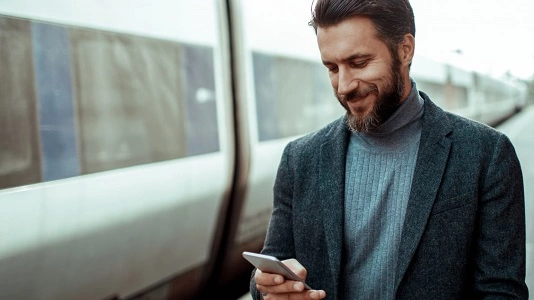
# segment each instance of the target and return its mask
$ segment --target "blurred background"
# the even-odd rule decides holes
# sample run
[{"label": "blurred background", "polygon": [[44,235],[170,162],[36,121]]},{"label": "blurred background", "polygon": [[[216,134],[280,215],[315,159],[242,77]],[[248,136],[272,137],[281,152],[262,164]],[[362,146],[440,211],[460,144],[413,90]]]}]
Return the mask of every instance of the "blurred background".
[{"label": "blurred background", "polygon": [[[242,251],[260,252],[272,209],[272,185],[283,147],[291,140],[315,130],[344,114],[333,94],[326,70],[321,64],[313,30],[308,25],[312,0],[203,0],[199,1],[175,0],[71,0],[0,0],[0,299],[251,299],[246,293],[252,267],[241,256]],[[442,108],[492,126],[510,136],[523,167],[527,215],[527,284],[534,290],[534,171],[533,153],[534,87],[534,2],[529,0],[491,1],[434,1],[412,0],[416,23],[416,55],[410,72],[420,87]]]},{"label": "blurred background", "polygon": [[455,63],[467,68],[477,70],[484,73],[499,77],[506,76],[516,77],[527,80],[532,79],[534,68],[534,40],[530,38],[534,25],[532,17],[534,10],[534,2],[526,0],[514,0],[504,3],[497,1],[482,1],[478,0],[462,1],[457,0],[449,1],[445,4],[434,1],[412,0],[411,3],[415,14],[417,42],[417,52],[451,63]]}]

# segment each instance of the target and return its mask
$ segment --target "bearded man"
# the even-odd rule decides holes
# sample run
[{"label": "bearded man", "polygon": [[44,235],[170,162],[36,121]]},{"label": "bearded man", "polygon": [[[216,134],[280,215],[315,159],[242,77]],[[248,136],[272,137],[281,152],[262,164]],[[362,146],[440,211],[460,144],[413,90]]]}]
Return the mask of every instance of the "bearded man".
[{"label": "bearded man", "polygon": [[280,275],[254,271],[251,281],[251,294],[256,299],[459,299],[500,298],[528,299],[528,292],[525,282],[525,228],[523,184],[521,170],[514,148],[507,137],[491,128],[444,111],[433,103],[428,95],[419,90],[409,74],[415,47],[415,26],[413,12],[408,0],[317,0],[311,23],[315,30],[322,61],[327,69],[335,95],[346,111],[346,115],[316,132],[289,143],[283,153],[274,188],[274,209],[262,253],[278,257],[314,289],[305,291],[302,282],[289,280]]}]

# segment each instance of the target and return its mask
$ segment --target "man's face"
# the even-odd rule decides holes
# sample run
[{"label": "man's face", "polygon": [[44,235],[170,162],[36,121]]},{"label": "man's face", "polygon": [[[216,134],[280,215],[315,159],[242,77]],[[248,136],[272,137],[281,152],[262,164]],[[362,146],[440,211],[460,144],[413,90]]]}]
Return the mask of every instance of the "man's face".
[{"label": "man's face", "polygon": [[362,132],[367,132],[379,126],[392,115],[401,103],[404,85],[400,69],[400,62],[398,56],[392,57],[386,44],[376,36],[376,31],[370,19],[362,17],[355,17],[344,21],[334,26],[323,28],[317,28],[317,40],[323,63],[328,69],[331,83],[335,94],[342,106],[347,110],[348,124],[351,131]]}]

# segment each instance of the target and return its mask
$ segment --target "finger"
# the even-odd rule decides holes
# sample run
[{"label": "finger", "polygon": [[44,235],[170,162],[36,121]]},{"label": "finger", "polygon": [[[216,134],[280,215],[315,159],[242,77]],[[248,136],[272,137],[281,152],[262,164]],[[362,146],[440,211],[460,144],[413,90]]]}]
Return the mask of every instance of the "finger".
[{"label": "finger", "polygon": [[[283,298],[281,299],[296,300],[318,300],[323,299],[327,296],[326,295],[325,291],[321,290],[307,290],[299,293],[295,293],[287,294],[287,298]],[[273,299],[277,299],[279,298],[275,298]]]},{"label": "finger", "polygon": [[264,300],[305,300],[309,299],[306,292],[301,292],[297,293],[283,293],[279,294],[275,293],[262,293],[262,296]]},{"label": "finger", "polygon": [[288,259],[283,261],[282,261],[286,266],[298,276],[302,279],[305,280],[307,276],[307,270],[295,259]]},{"label": "finger", "polygon": [[256,286],[259,291],[263,293],[277,294],[294,293],[303,292],[304,290],[304,285],[302,282],[287,280],[284,283],[276,285],[261,285],[257,283]]},{"label": "finger", "polygon": [[305,292],[307,297],[306,299],[315,300],[320,299],[324,299],[326,296],[326,292],[323,290],[309,290]]},{"label": "finger", "polygon": [[326,295],[325,291],[321,290],[306,290],[306,291],[291,293],[262,293],[263,300],[274,300],[278,299],[291,300],[316,300],[325,299]]},{"label": "finger", "polygon": [[254,277],[256,284],[258,284],[264,286],[280,285],[280,284],[284,283],[284,277],[278,274],[265,273],[258,269],[256,269]]}]

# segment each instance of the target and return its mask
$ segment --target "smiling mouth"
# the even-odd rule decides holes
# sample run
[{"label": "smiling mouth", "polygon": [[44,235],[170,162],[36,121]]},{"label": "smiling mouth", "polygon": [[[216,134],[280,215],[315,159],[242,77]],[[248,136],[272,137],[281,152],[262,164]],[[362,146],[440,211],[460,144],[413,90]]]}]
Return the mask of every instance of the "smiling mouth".
[{"label": "smiling mouth", "polygon": [[355,103],[360,101],[363,100],[369,96],[369,94],[366,94],[368,95],[358,97],[354,97],[348,98],[346,100],[347,103]]},{"label": "smiling mouth", "polygon": [[373,87],[370,87],[364,90],[356,91],[355,91],[349,94],[344,97],[345,102],[350,103],[354,103],[365,99],[369,96],[374,92],[377,90]]},{"label": "smiling mouth", "polygon": [[348,103],[356,103],[366,99],[367,98],[373,93],[371,92],[369,92],[364,95],[353,95],[350,97],[345,97],[345,102]]}]

